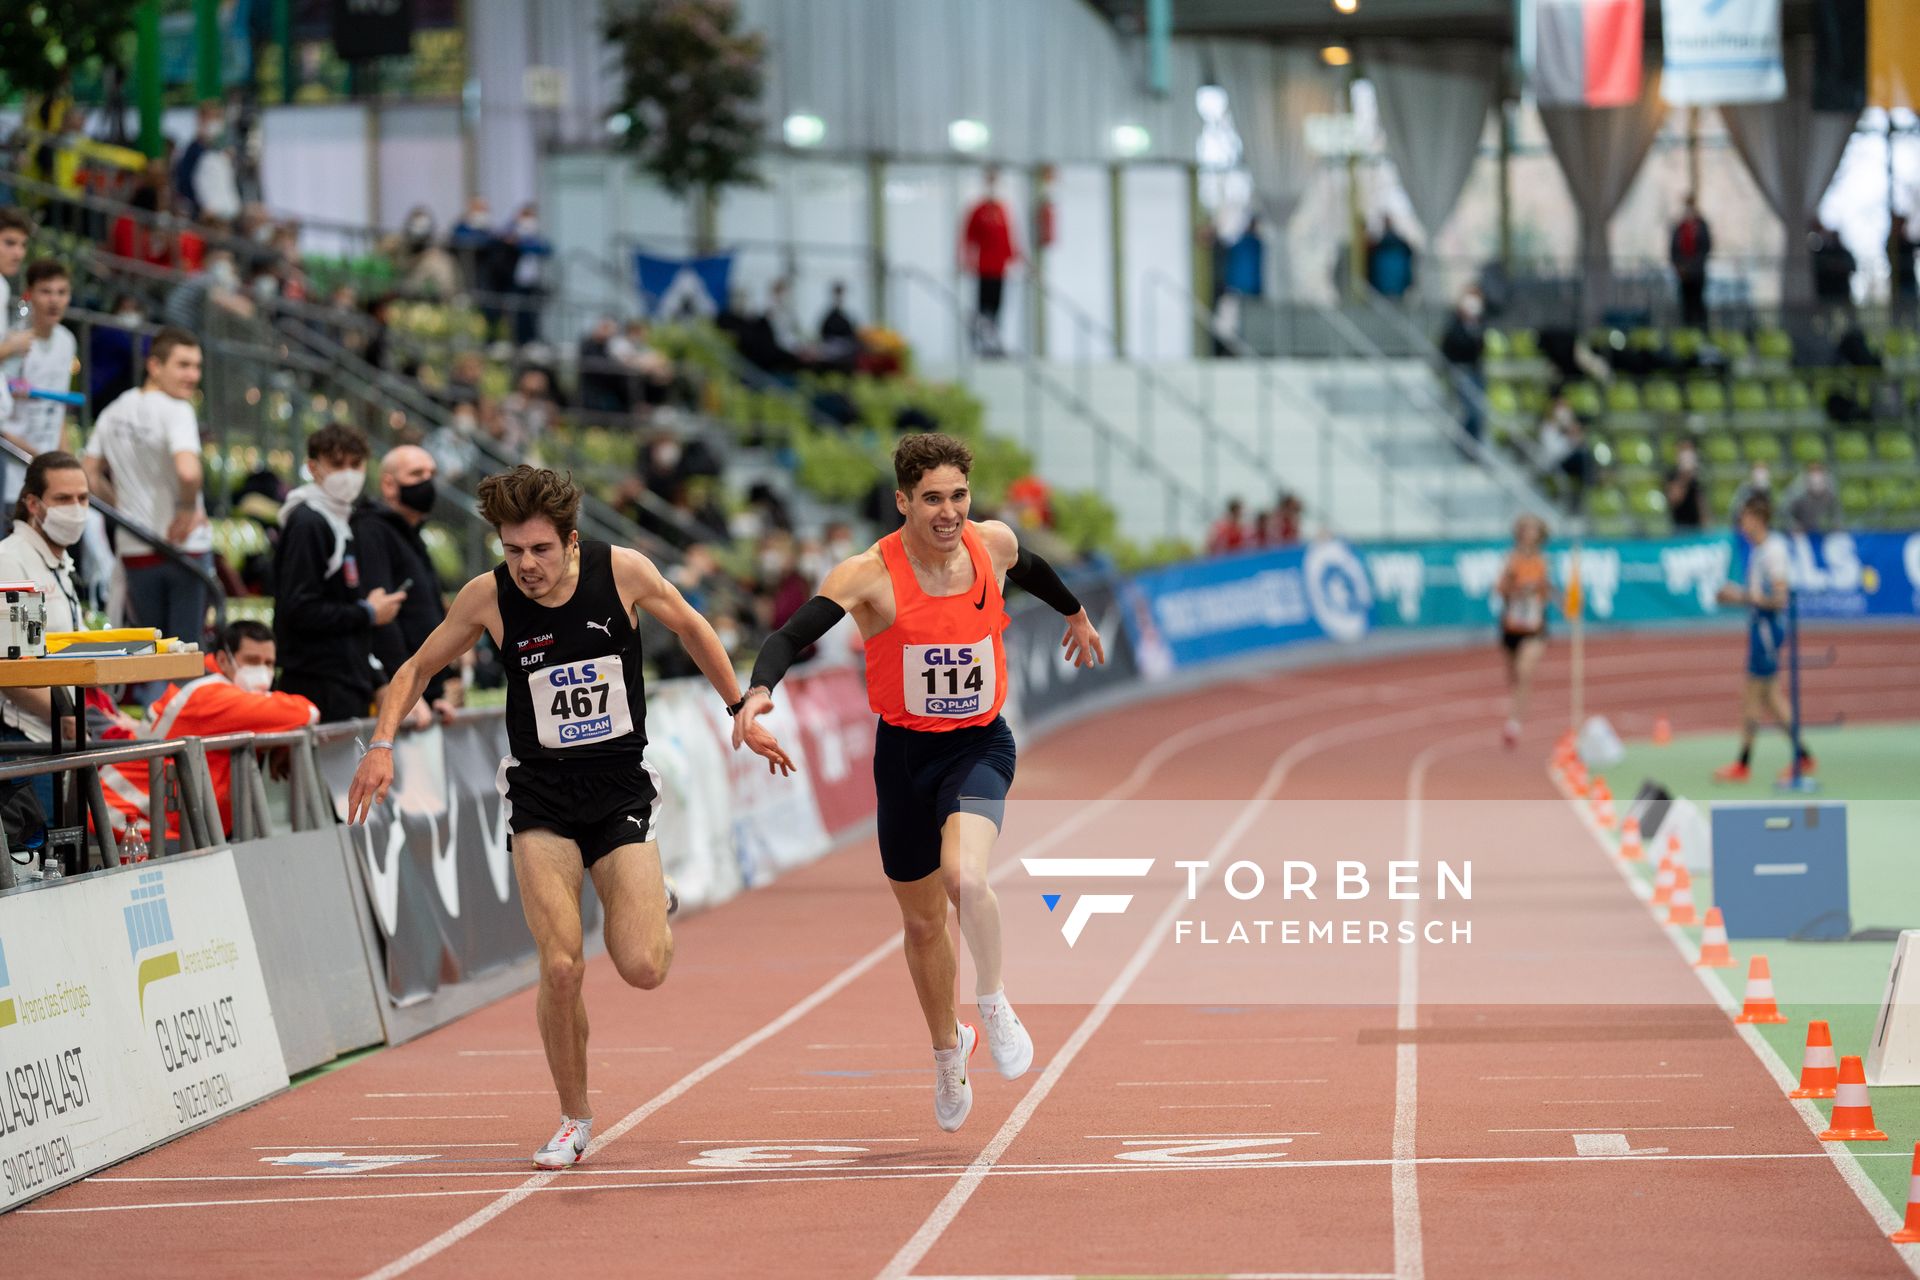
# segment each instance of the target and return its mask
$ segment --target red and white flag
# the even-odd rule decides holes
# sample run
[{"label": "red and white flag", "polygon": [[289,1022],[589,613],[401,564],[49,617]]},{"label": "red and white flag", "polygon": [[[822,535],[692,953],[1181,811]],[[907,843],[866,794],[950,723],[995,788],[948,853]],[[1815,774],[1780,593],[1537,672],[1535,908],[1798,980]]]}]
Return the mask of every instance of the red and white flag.
[{"label": "red and white flag", "polygon": [[1532,59],[1529,65],[1529,80],[1536,102],[1542,106],[1620,107],[1637,102],[1641,90],[1644,0],[1524,0],[1532,15]]}]

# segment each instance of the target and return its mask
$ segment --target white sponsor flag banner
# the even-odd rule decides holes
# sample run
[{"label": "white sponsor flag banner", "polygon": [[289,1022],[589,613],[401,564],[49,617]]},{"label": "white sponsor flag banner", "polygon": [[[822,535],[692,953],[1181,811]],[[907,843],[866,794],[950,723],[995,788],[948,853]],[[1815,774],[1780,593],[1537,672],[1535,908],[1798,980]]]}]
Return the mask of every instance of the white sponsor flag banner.
[{"label": "white sponsor flag banner", "polygon": [[0,1211],[211,1121],[287,1087],[289,1079],[230,850],[146,864],[0,898]]},{"label": "white sponsor flag banner", "polygon": [[1671,105],[1703,105],[1781,101],[1787,91],[1781,49],[1781,0],[1662,0],[1664,52],[1661,86],[1662,98]]}]

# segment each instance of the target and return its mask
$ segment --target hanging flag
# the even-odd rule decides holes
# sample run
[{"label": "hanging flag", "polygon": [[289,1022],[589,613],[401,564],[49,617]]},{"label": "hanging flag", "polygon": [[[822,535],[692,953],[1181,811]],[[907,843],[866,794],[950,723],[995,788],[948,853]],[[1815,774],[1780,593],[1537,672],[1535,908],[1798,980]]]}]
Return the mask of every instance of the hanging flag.
[{"label": "hanging flag", "polygon": [[1912,0],[1869,0],[1867,26],[1867,55],[1871,104],[1889,109],[1920,109],[1920,10]]},{"label": "hanging flag", "polygon": [[1661,96],[1671,106],[1770,102],[1784,99],[1786,88],[1781,46],[1781,0],[1662,0],[1664,58],[1662,65]]},{"label": "hanging flag", "polygon": [[661,257],[641,252],[634,255],[639,291],[648,314],[657,319],[672,319],[684,316],[713,317],[722,310],[728,298],[733,256],[729,254],[686,259]]},{"label": "hanging flag", "polygon": [[1531,86],[1536,101],[1543,106],[1620,107],[1637,102],[1641,88],[1644,0],[1525,0],[1534,5],[1535,53]]},{"label": "hanging flag", "polygon": [[1867,105],[1866,0],[1827,0],[1814,6],[1811,14],[1815,44],[1812,104],[1814,111],[1847,113],[1857,116]]}]

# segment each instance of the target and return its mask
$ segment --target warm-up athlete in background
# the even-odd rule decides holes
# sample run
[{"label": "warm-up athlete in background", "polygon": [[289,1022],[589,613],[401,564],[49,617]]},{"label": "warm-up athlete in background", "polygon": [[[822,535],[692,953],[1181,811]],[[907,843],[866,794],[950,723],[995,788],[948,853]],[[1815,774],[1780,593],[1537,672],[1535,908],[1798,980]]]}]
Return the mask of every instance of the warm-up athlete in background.
[{"label": "warm-up athlete in background", "polygon": [[1086,667],[1105,660],[1100,637],[1077,600],[1046,562],[1019,547],[1014,531],[1002,523],[969,521],[971,451],[952,437],[932,433],[905,437],[895,451],[896,502],[905,526],[834,568],[813,597],[766,643],[754,668],[744,707],[735,715],[735,744],[753,744],[757,716],[772,706],[770,693],[795,657],[850,612],[865,641],[869,705],[880,717],[874,753],[878,838],[883,866],[902,912],[907,962],[932,1039],[936,1063],[935,1119],[944,1130],[957,1130],[971,1109],[972,1093],[965,1063],[977,1040],[973,1026],[959,1024],[955,1010],[956,958],[947,927],[949,901],[954,905],[977,972],[977,1005],[996,1065],[1005,1078],[1017,1078],[1031,1066],[1034,1044],[1005,996],[1002,978],[1001,920],[986,870],[1015,771],[1015,743],[1001,711],[1007,688],[1003,576],[1069,618],[1063,644],[1066,660]]},{"label": "warm-up athlete in background", "polygon": [[[1787,733],[1803,775],[1814,773],[1815,763],[1796,734],[1790,706],[1778,680],[1785,633],[1784,614],[1789,602],[1789,553],[1785,538],[1771,530],[1772,504],[1764,494],[1750,497],[1740,509],[1737,527],[1749,546],[1745,586],[1728,584],[1719,592],[1720,603],[1745,605],[1749,608],[1746,678],[1743,696],[1743,722],[1740,753],[1737,760],[1714,773],[1716,782],[1744,782],[1749,779],[1753,743],[1761,722],[1771,719]],[[1787,778],[1794,772],[1791,762],[1780,776]]]},{"label": "warm-up athlete in background", "polygon": [[1550,595],[1549,575],[1543,551],[1547,531],[1543,520],[1527,514],[1515,522],[1513,546],[1496,589],[1501,609],[1501,643],[1505,659],[1510,712],[1503,728],[1503,740],[1510,748],[1517,743],[1530,702],[1534,674],[1545,650],[1547,609]]},{"label": "warm-up athlete in background", "polygon": [[[509,756],[502,760],[497,781],[507,811],[515,875],[541,967],[537,1019],[562,1112],[560,1127],[533,1160],[542,1169],[570,1166],[587,1150],[593,1118],[587,1090],[583,931],[579,905],[583,873],[591,876],[603,910],[606,951],[625,982],[646,990],[661,985],[671,965],[670,898],[658,851],[659,778],[645,761],[645,706],[636,608],[645,610],[673,632],[728,706],[740,704],[735,672],[713,630],[645,556],[634,550],[581,540],[575,528],[581,491],[553,471],[523,466],[479,485],[480,512],[498,531],[506,562],[465,584],[442,622],[394,676],[373,736],[351,785],[348,820],[360,823],[393,783],[392,738],[431,678],[469,650],[484,631],[492,637],[507,669]],[[757,726],[741,740],[779,768],[792,766],[769,732]]]}]

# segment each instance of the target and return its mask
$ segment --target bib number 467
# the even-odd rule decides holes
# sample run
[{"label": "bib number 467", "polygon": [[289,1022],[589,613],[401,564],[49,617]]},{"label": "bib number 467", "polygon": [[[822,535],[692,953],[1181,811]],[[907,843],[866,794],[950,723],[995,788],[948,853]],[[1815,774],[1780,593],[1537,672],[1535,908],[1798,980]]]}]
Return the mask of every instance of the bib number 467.
[{"label": "bib number 467", "polygon": [[610,688],[607,684],[602,684],[592,688],[580,687],[556,690],[549,711],[557,720],[603,714],[607,711]]}]

